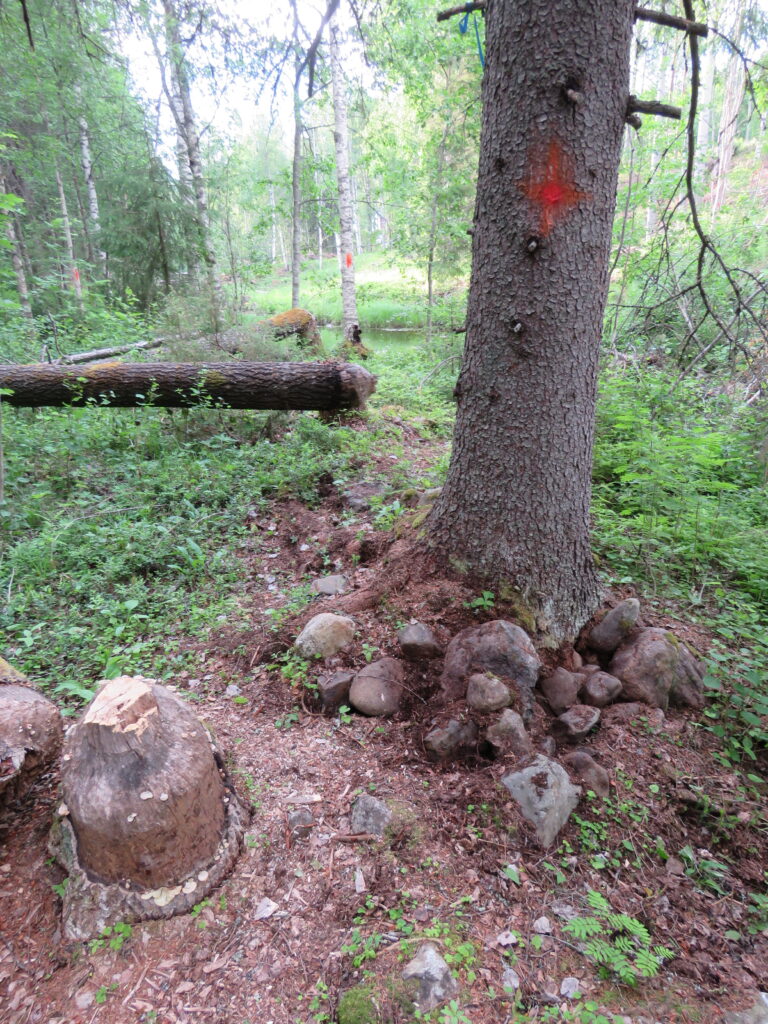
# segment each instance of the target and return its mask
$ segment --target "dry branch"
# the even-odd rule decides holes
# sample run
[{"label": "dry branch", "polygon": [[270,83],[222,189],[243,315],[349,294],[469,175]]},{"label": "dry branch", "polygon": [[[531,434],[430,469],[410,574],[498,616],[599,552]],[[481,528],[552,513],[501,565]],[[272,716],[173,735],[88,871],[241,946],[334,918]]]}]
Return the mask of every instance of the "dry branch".
[{"label": "dry branch", "polygon": [[682,111],[680,107],[662,103],[658,101],[647,101],[638,99],[635,95],[630,95],[627,104],[627,113],[628,117],[636,113],[641,113],[656,116],[661,116],[677,120],[681,119]]},{"label": "dry branch", "polygon": [[52,361],[52,365],[69,365],[86,363],[110,358],[130,352],[160,348],[167,339],[159,338],[132,344],[128,344],[64,355]]},{"label": "dry branch", "polygon": [[11,406],[28,407],[98,404],[119,407],[154,406],[176,408],[206,405],[236,409],[278,409],[331,411],[363,407],[368,396],[374,391],[376,378],[361,366],[349,363],[262,363],[241,361],[224,363],[99,363],[73,369],[62,366],[41,364],[0,366],[0,387],[13,391],[2,400]]},{"label": "dry branch", "polygon": [[650,22],[677,29],[698,36],[707,37],[709,30],[707,25],[659,11],[638,7],[635,11],[635,19]]}]

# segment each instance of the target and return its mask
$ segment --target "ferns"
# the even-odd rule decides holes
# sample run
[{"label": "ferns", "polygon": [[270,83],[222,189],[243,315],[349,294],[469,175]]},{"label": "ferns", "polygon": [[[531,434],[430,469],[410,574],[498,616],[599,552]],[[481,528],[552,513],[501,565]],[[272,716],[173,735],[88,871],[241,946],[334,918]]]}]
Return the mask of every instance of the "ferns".
[{"label": "ferns", "polygon": [[574,918],[564,925],[564,929],[582,944],[582,952],[599,967],[604,974],[617,978],[621,984],[635,985],[640,977],[650,978],[656,976],[665,960],[672,959],[676,954],[672,950],[660,945],[651,946],[651,936],[646,926],[636,919],[626,914],[613,912],[607,899],[600,893],[590,890],[586,899],[593,914]]}]

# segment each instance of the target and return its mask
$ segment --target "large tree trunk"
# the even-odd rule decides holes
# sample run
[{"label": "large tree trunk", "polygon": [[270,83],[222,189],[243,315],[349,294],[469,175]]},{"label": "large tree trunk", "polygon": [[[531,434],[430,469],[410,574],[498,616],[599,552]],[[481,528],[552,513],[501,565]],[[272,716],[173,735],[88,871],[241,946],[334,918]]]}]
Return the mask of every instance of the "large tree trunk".
[{"label": "large tree trunk", "polygon": [[204,405],[236,409],[338,410],[364,407],[367,397],[374,391],[376,378],[362,367],[348,363],[266,363],[244,362],[212,363],[124,363],[110,362],[72,368],[51,364],[17,365],[0,366],[0,388],[10,388],[14,393],[3,397],[4,404],[20,407],[30,407],[95,404],[116,407],[157,406],[177,408]]},{"label": "large tree trunk", "polygon": [[354,228],[353,209],[349,167],[349,145],[346,98],[340,57],[336,16],[331,20],[330,37],[330,46],[334,120],[334,135],[342,257],[340,270],[341,278],[344,340],[351,344],[357,335],[358,320],[357,316],[353,251],[354,245]]},{"label": "large tree trunk", "polygon": [[589,517],[596,380],[620,154],[627,105],[633,0],[550,0],[523,4],[490,0],[486,9],[487,60],[483,84],[483,122],[465,353],[457,388],[458,411],[449,476],[428,523],[431,542],[447,561],[496,584],[500,593],[514,592],[553,644],[574,636],[598,604],[599,588],[590,545]]}]

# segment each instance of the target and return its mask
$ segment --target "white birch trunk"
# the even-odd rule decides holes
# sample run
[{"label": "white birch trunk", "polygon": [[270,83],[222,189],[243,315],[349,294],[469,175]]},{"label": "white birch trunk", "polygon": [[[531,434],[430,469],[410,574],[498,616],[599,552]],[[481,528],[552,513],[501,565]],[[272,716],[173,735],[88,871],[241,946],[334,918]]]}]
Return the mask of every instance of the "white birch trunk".
[{"label": "white birch trunk", "polygon": [[738,54],[734,54],[730,59],[728,68],[718,141],[717,158],[712,178],[713,183],[711,213],[713,218],[723,206],[726,196],[727,176],[732,163],[735,145],[736,130],[739,111],[744,97],[745,81],[743,62]]},{"label": "white birch trunk", "polygon": [[302,130],[301,103],[299,91],[300,83],[298,74],[294,84],[294,134],[292,176],[292,243],[291,254],[292,290],[292,308],[299,307],[300,293],[301,233],[301,154]]},{"label": "white birch trunk", "polygon": [[55,174],[60,204],[64,237],[67,255],[67,265],[69,284],[73,291],[79,308],[83,310],[82,286],[79,271],[76,264],[73,238],[66,197],[63,182],[59,168],[56,165]]},{"label": "white birch trunk", "polygon": [[[90,235],[96,250],[95,254],[98,262],[98,268],[102,279],[107,280],[107,255],[102,246],[99,202],[93,172],[93,163],[91,151],[89,127],[86,117],[81,114],[78,120],[80,140],[81,160],[81,165],[86,185],[90,226]],[[79,86],[76,92],[79,98],[81,93]]]},{"label": "white birch trunk", "polygon": [[331,22],[330,33],[331,68],[334,115],[334,137],[336,158],[340,230],[342,255],[340,271],[341,275],[344,339],[350,342],[358,336],[358,324],[355,289],[354,258],[354,221],[349,169],[347,111],[343,77],[340,60],[337,25],[334,18]]}]

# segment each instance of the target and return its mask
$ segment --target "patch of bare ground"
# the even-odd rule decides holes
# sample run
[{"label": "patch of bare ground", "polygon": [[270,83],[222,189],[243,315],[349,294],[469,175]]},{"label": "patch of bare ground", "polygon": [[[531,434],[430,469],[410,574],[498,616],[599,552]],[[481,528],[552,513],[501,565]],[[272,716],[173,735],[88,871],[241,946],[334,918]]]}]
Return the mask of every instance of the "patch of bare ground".
[{"label": "patch of bare ground", "polygon": [[[381,1020],[412,1020],[388,987],[423,938],[435,943],[460,980],[460,1010],[472,1024],[539,1018],[553,1001],[568,1007],[559,985],[569,975],[595,1003],[636,1022],[718,1022],[729,1008],[752,1005],[757,989],[768,989],[768,935],[749,931],[748,893],[762,888],[768,857],[764,803],[714,758],[715,741],[691,713],[669,712],[660,730],[646,717],[604,726],[582,744],[609,773],[613,787],[608,800],[584,799],[550,851],[542,851],[498,780],[515,762],[475,754],[460,762],[434,764],[424,755],[423,736],[432,725],[467,710],[436,703],[441,659],[407,666],[406,699],[395,719],[321,716],[312,693],[279,659],[308,618],[320,610],[352,613],[358,627],[355,644],[329,662],[331,668],[359,668],[378,653],[397,656],[396,627],[413,618],[430,625],[441,643],[480,618],[514,617],[501,601],[480,615],[468,607],[479,588],[439,571],[406,528],[399,539],[372,529],[372,512],[351,516],[330,484],[318,508],[287,500],[248,515],[249,534],[242,548],[242,617],[199,646],[200,677],[176,680],[202,719],[214,729],[240,792],[254,807],[244,849],[231,878],[190,914],[164,922],[139,923],[117,941],[71,946],[61,939],[56,888],[64,882],[47,856],[47,832],[57,805],[55,776],[47,776],[0,820],[0,1020],[5,1024],[120,1024],[137,1021],[302,1024],[335,1020],[339,995],[364,981],[376,992]],[[615,910],[636,918],[677,955],[657,976],[625,989],[601,977],[563,927],[571,908],[582,914],[588,890],[603,892]],[[409,810],[382,841],[350,833],[350,805],[361,792],[396,801]],[[345,572],[352,588],[341,596],[308,600],[307,581],[330,572]],[[666,626],[703,651],[708,638],[701,630],[656,616],[644,608],[645,624]],[[518,1017],[501,976],[513,965],[528,1017]],[[548,735],[551,717],[542,701],[529,727],[537,749]],[[313,817],[305,835],[294,827],[291,813],[304,807]],[[548,917],[552,931],[536,936],[534,921]],[[310,684],[321,667],[309,665]]]}]

